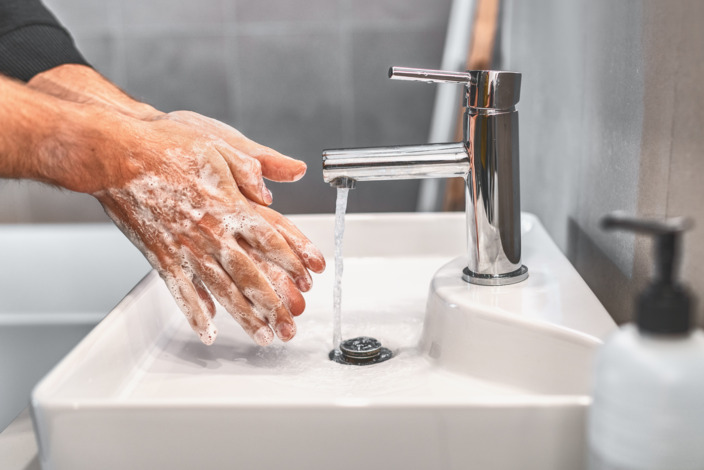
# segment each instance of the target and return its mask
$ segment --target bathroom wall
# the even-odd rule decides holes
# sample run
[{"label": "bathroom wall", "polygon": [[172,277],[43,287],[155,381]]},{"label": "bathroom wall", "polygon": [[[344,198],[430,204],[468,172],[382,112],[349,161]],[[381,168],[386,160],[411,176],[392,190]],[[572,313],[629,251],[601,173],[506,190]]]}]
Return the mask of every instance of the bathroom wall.
[{"label": "bathroom wall", "polygon": [[[253,139],[308,162],[309,170],[305,178],[295,185],[271,184],[275,200],[274,207],[286,213],[334,211],[334,191],[322,182],[320,155],[323,148],[427,142],[434,87],[387,80],[387,71],[390,64],[435,68],[440,64],[451,0],[308,0],[304,2],[285,0],[44,0],[73,34],[80,49],[98,70],[134,96],[165,110],[191,109],[232,124]],[[106,220],[100,207],[92,198],[27,183],[0,181],[0,222],[44,222]],[[415,209],[419,184],[416,180],[392,183],[366,183],[350,197],[349,211],[406,211]]]},{"label": "bathroom wall", "polygon": [[[502,18],[503,39],[501,52],[503,67],[523,72],[521,112],[521,182],[523,209],[536,213],[615,319],[621,323],[632,317],[632,293],[641,289],[651,271],[651,245],[647,239],[626,234],[606,233],[597,228],[600,216],[619,209],[644,216],[692,216],[697,227],[686,235],[683,275],[700,298],[704,295],[704,188],[701,182],[704,169],[704,86],[701,81],[704,74],[704,3],[694,0],[672,2],[587,0],[565,2],[544,0],[526,1],[506,0]],[[704,326],[704,319],[698,307],[699,323]]]}]

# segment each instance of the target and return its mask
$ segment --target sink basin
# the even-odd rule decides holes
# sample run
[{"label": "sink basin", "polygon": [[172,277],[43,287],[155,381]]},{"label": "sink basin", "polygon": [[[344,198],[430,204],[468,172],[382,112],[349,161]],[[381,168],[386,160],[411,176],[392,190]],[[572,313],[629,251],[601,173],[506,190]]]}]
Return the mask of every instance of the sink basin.
[{"label": "sink basin", "polygon": [[[532,215],[523,213],[524,260],[532,276],[522,284],[498,288],[467,285],[460,280],[465,231],[463,214],[348,215],[345,242],[345,272],[343,282],[343,339],[363,335],[376,337],[396,355],[390,361],[363,367],[343,365],[327,360],[332,344],[332,260],[306,297],[307,311],[297,320],[298,334],[292,342],[257,348],[224,311],[217,312],[218,340],[212,347],[203,346],[192,332],[157,275],[150,273],[33,391],[32,408],[42,464],[46,470],[190,468],[323,469],[395,468],[576,469],[584,465],[584,418],[588,400],[590,364],[595,349],[614,326],[607,313]],[[329,257],[333,252],[333,216],[300,216],[291,218]]]}]

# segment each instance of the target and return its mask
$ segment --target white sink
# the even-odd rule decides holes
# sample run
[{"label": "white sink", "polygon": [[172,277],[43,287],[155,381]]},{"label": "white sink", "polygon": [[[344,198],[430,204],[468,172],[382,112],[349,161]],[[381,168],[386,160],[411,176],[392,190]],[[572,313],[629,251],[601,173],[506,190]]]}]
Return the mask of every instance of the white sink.
[{"label": "white sink", "polygon": [[[464,214],[348,215],[345,243],[345,273],[343,281],[343,338],[365,335],[376,337],[397,356],[386,362],[364,367],[341,365],[327,360],[332,344],[332,259],[326,273],[315,278],[315,288],[306,296],[307,310],[298,320],[298,336],[290,343],[257,348],[223,310],[217,314],[219,338],[211,348],[200,344],[157,276],[151,273],[33,391],[33,413],[44,470],[191,468],[302,469],[466,469],[578,469],[584,464],[584,428],[592,353],[615,324],[532,215],[523,214],[524,260],[532,276],[522,284],[497,288],[466,285],[460,279],[460,261],[452,261],[465,250]],[[333,251],[333,216],[303,216],[291,218],[330,256]]]}]

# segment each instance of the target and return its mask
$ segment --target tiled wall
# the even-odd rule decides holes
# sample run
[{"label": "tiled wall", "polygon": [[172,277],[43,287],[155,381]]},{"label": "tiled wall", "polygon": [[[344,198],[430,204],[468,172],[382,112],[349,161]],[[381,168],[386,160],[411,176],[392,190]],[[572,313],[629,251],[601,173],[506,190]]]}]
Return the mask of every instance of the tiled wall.
[{"label": "tiled wall", "polygon": [[[622,322],[632,318],[634,295],[651,275],[652,251],[649,240],[628,234],[604,233],[597,224],[602,214],[615,210],[656,217],[686,215],[694,217],[697,228],[686,235],[683,275],[700,299],[704,298],[704,187],[701,176],[704,172],[704,87],[701,79],[704,75],[704,2],[685,0],[679,2],[587,0],[565,2],[505,0],[503,55],[506,67],[524,72],[521,99],[521,181],[523,209],[536,213],[615,319]],[[704,326],[704,316],[699,308],[699,323]]]},{"label": "tiled wall", "polygon": [[[309,172],[299,184],[271,184],[276,207],[286,213],[334,211],[334,191],[322,182],[320,150],[326,148],[427,142],[434,87],[387,80],[388,66],[399,65],[439,68],[451,0],[45,0],[48,5],[73,34],[80,49],[97,69],[132,95],[150,103],[163,110],[190,109],[228,122],[255,140],[308,162]],[[0,222],[29,220],[36,221],[69,221],[103,219],[101,208],[88,197],[61,193],[32,184],[0,182]],[[393,183],[365,183],[350,196],[350,211],[407,211],[415,209],[419,182],[408,181]]]}]

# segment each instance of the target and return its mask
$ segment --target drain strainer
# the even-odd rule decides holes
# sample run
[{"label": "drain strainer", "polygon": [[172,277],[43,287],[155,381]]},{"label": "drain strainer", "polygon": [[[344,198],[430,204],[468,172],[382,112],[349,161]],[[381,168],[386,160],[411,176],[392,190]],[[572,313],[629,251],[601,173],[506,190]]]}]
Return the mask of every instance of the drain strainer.
[{"label": "drain strainer", "polygon": [[346,340],[340,343],[340,348],[333,350],[329,353],[329,358],[338,363],[352,365],[369,365],[385,361],[391,358],[394,354],[388,349],[383,347],[377,339],[363,336]]}]

